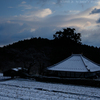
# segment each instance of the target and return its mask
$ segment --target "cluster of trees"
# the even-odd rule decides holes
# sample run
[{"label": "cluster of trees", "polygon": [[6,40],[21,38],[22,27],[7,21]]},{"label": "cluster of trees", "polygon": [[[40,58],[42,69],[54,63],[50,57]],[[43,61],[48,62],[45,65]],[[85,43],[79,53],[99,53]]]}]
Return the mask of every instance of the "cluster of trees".
[{"label": "cluster of trees", "polygon": [[27,73],[42,74],[43,69],[60,61],[66,58],[72,54],[73,53],[82,53],[83,55],[97,63],[100,63],[99,58],[100,60],[100,48],[92,47],[94,46],[83,45],[81,42],[81,34],[76,32],[74,28],[65,28],[67,29],[63,29],[63,31],[58,31],[53,35],[54,39],[52,40],[51,40],[44,38],[38,37],[40,38],[33,38],[21,41],[14,43],[11,45],[6,46],[2,48],[0,48],[0,70],[3,71],[7,70],[12,67],[19,67],[21,66],[29,69]]},{"label": "cluster of trees", "polygon": [[63,31],[58,31],[53,35],[54,39],[59,39],[65,41],[67,40],[68,41],[72,40],[73,41],[77,43],[81,43],[81,34],[79,33],[75,33],[75,29],[73,27],[72,29],[70,28],[65,29],[64,27]]}]

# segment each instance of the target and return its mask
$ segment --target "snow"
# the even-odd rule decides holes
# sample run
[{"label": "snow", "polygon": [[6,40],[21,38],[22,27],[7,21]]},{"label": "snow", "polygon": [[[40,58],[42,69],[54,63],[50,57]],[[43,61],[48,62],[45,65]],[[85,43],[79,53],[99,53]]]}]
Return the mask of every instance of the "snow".
[{"label": "snow", "polygon": [[17,71],[21,70],[23,68],[19,67],[17,68],[12,68],[12,70]]},{"label": "snow", "polygon": [[51,70],[55,70],[60,71],[58,70],[63,71],[72,71],[76,72],[74,71],[79,72],[87,72],[87,70],[85,66],[84,68],[84,64],[82,60],[81,59],[80,55],[74,55],[76,56],[71,56],[70,58],[65,60],[61,63],[60,63],[53,67],[47,69]]},{"label": "snow", "polygon": [[80,54],[73,54],[73,55],[66,59],[57,64],[56,64],[53,66],[46,68],[49,70],[60,71],[64,71],[79,72],[88,72],[88,68],[90,71],[91,72],[100,71],[100,66],[99,66],[91,61]]},{"label": "snow", "polygon": [[3,73],[0,73],[0,77],[3,76]]},{"label": "snow", "polygon": [[11,78],[12,77],[6,76],[4,78],[3,74],[4,73],[0,73],[0,80],[3,80]]},{"label": "snow", "polygon": [[68,85],[60,84],[49,83],[33,81],[34,80],[23,79],[19,79],[21,78],[7,81],[0,82],[0,100],[100,100],[100,88],[87,87],[83,86]]},{"label": "snow", "polygon": [[98,71],[100,71],[100,66],[91,61],[90,61],[84,57],[82,57],[84,61],[84,62],[86,65],[88,69],[90,69],[91,72]]}]

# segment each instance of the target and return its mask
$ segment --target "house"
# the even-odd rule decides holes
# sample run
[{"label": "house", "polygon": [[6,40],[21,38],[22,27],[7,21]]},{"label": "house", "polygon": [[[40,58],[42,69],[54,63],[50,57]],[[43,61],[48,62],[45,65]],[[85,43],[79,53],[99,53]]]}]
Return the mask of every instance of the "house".
[{"label": "house", "polygon": [[3,71],[3,76],[11,76],[11,78],[18,77],[20,77],[25,78],[29,76],[27,73],[28,73],[28,70],[24,68],[19,67],[17,68],[12,68],[4,72]]},{"label": "house", "polygon": [[84,56],[80,54],[72,54],[71,56],[64,60],[52,66],[48,67],[47,68],[47,74],[46,72],[47,76],[65,77],[63,78],[97,78],[98,76],[99,74],[100,76],[100,66],[87,58]]}]

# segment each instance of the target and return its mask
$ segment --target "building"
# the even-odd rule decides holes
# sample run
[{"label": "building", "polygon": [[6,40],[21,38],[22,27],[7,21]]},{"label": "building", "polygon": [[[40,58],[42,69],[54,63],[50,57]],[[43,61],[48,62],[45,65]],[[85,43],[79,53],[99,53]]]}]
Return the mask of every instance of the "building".
[{"label": "building", "polygon": [[11,78],[18,77],[23,77],[21,78],[29,77],[28,72],[29,71],[25,68],[20,67],[16,68],[12,68],[4,72],[3,71],[3,76],[11,76]]},{"label": "building", "polygon": [[97,78],[100,74],[100,66],[87,58],[80,54],[72,54],[71,56],[64,60],[52,66],[48,67],[47,68],[47,75],[50,76],[60,77],[69,78]]}]

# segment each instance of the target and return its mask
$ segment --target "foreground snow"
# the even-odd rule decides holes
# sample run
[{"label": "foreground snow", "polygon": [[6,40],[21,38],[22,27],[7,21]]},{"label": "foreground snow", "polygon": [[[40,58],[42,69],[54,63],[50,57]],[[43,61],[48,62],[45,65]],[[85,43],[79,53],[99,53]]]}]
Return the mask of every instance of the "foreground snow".
[{"label": "foreground snow", "polygon": [[12,80],[0,82],[0,100],[100,100],[100,88],[96,88],[80,86],[68,85],[60,84],[46,83],[33,81],[25,79],[14,79],[16,80]]}]

